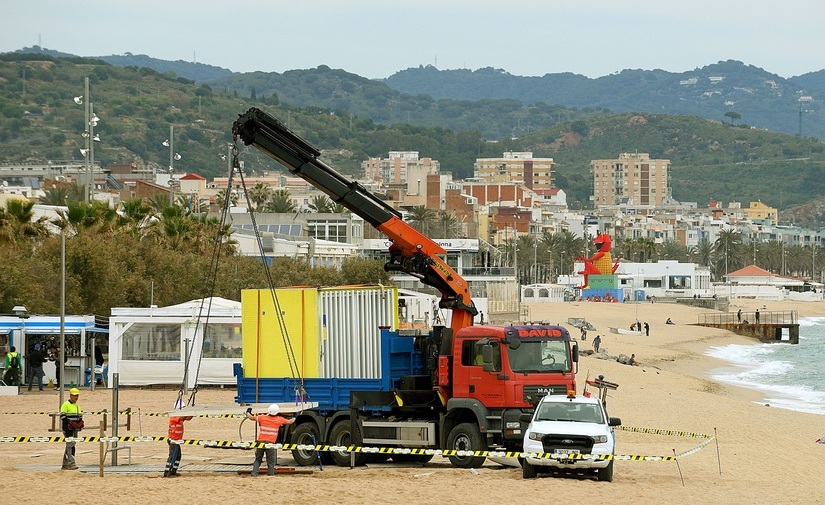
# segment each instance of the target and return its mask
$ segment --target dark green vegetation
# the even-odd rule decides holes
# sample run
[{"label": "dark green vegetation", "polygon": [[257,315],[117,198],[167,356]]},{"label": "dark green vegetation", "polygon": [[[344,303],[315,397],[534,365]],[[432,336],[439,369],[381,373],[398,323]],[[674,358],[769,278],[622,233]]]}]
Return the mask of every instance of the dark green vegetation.
[{"label": "dark green vegetation", "polygon": [[[155,206],[135,200],[124,202],[122,215],[98,203],[92,206],[69,201],[68,210],[52,222],[32,219],[32,202],[11,199],[0,211],[0,301],[0,313],[10,313],[13,305],[25,305],[32,313],[55,314],[60,312],[61,287],[61,237],[48,231],[56,227],[66,231],[66,313],[108,315],[111,307],[147,306],[151,303],[164,306],[213,295],[240,301],[240,290],[248,288],[267,288],[266,271],[260,259],[237,256],[229,227],[216,218],[190,214],[181,206]],[[383,262],[356,258],[346,261],[342,269],[310,267],[303,258],[276,258],[269,268],[275,286],[329,286],[380,282],[390,284],[389,276],[383,269]]]},{"label": "dark green vegetation", "polygon": [[[344,173],[358,174],[360,162],[370,156],[385,156],[389,150],[414,150],[440,161],[443,169],[458,178],[472,177],[473,161],[478,157],[496,157],[506,150],[532,150],[535,155],[556,158],[558,186],[566,191],[573,208],[589,206],[590,183],[589,160],[615,157],[622,152],[640,151],[671,160],[673,195],[677,200],[697,202],[702,207],[712,200],[749,202],[756,199],[783,210],[818,199],[822,193],[822,144],[814,139],[756,130],[722,116],[715,122],[688,116],[633,114],[584,116],[565,119],[578,113],[564,108],[550,125],[530,123],[531,131],[493,143],[486,142],[473,118],[492,107],[495,112],[484,120],[510,130],[531,110],[511,100],[454,103],[454,115],[467,122],[467,129],[452,130],[439,126],[387,125],[367,114],[333,110],[328,97],[339,96],[338,106],[369,104],[368,111],[410,107],[410,118],[432,113],[425,104],[441,103],[394,92],[382,84],[323,67],[310,71],[234,76],[236,88],[198,85],[189,80],[145,68],[112,66],[97,60],[61,58],[39,55],[6,54],[0,57],[0,159],[10,162],[81,159],[83,110],[70,99],[83,93],[83,77],[90,76],[95,111],[102,121],[96,129],[104,141],[97,145],[96,158],[103,165],[120,162],[163,168],[168,162],[168,150],[160,145],[168,135],[170,123],[175,125],[175,146],[184,158],[175,165],[178,170],[196,172],[209,178],[225,174],[227,164],[218,158],[225,153],[232,121],[251,105],[264,107],[313,144],[323,149],[325,160]],[[275,170],[276,164],[253,149],[242,149],[248,173]],[[296,107],[285,102],[281,94],[293,96],[300,91],[305,102],[317,101],[317,107]],[[811,216],[797,216],[797,223],[813,222]],[[431,121],[441,126],[444,115],[434,115]],[[256,99],[246,96],[244,90],[255,90]],[[272,81],[275,89],[260,84]],[[502,102],[510,103],[510,114]]]},{"label": "dark green vegetation", "polygon": [[735,112],[743,122],[764,129],[825,138],[825,113],[823,109],[825,94],[825,72],[821,71],[787,79],[754,66],[730,60],[680,73],[652,70],[629,69],[594,79],[570,73],[549,74],[539,77],[514,76],[501,69],[487,68],[476,70],[438,70],[431,66],[406,69],[384,80],[394,89],[415,95],[424,94],[439,99],[472,100],[504,98],[515,99],[527,104],[542,102],[577,108],[602,108],[615,112],[642,112],[662,114],[689,114],[711,119],[723,119],[728,112]]}]

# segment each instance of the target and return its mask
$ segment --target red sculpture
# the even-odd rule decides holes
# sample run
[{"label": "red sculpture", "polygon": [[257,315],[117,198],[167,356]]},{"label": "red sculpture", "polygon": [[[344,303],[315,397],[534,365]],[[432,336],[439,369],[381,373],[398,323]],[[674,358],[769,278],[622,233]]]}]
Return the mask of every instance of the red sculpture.
[{"label": "red sculpture", "polygon": [[600,233],[593,240],[597,250],[595,254],[590,258],[578,257],[574,259],[584,262],[584,270],[577,272],[585,277],[582,288],[586,290],[589,286],[588,279],[589,275],[607,275],[614,274],[618,267],[620,258],[616,258],[614,263],[611,257],[611,241],[610,236],[604,233]]}]

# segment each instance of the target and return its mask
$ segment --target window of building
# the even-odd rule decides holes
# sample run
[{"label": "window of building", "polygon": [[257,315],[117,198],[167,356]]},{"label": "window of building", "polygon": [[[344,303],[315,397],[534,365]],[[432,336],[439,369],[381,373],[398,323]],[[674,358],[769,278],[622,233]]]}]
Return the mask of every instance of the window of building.
[{"label": "window of building", "polygon": [[204,330],[203,353],[203,357],[208,358],[242,358],[242,336],[240,324],[218,324],[210,323],[205,326]]},{"label": "window of building", "polygon": [[134,323],[122,334],[122,356],[124,360],[148,360],[175,361],[181,359],[181,324]]}]

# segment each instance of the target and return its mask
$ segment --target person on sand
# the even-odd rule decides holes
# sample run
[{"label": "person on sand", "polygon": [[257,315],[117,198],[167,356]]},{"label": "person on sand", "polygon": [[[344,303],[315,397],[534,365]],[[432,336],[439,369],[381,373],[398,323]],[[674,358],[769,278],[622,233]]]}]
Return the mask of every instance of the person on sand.
[{"label": "person on sand", "polygon": [[[78,437],[79,431],[83,429],[82,410],[78,403],[80,391],[76,388],[71,388],[69,392],[69,398],[61,405],[60,414],[62,429],[64,437]],[[66,441],[62,464],[62,470],[78,470],[75,458],[76,441]]]},{"label": "person on sand", "polygon": [[636,359],[635,356],[635,354],[632,354],[630,358],[628,359],[627,364],[631,366],[638,366],[640,365]]},{"label": "person on sand", "polygon": [[592,344],[594,351],[594,352],[598,353],[599,351],[600,346],[601,342],[601,337],[602,336],[598,335],[593,339]]},{"label": "person on sand", "polygon": [[[193,416],[176,416],[172,415],[169,419],[168,435],[167,440],[169,448],[169,453],[163,476],[166,477],[176,477],[180,463],[182,454],[180,444],[175,442],[183,440],[184,430],[184,422],[193,419]],[[182,404],[179,400],[175,407],[177,409],[182,408]]]},{"label": "person on sand", "polygon": [[[280,408],[278,404],[272,404],[268,407],[267,414],[253,415],[251,412],[252,408],[247,409],[246,418],[254,421],[259,425],[260,429],[257,438],[257,442],[268,444],[276,444],[280,426],[293,424],[296,420],[295,417],[288,419],[280,415]],[[267,465],[267,475],[272,476],[275,472],[275,447],[256,447],[255,452],[255,458],[251,473],[252,477],[257,477],[264,455],[266,455]]]}]

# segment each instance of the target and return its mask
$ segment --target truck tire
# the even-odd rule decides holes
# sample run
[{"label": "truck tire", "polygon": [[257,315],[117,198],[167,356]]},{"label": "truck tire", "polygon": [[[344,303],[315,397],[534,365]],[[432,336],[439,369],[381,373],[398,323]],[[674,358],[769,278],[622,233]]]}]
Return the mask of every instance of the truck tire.
[{"label": "truck tire", "polygon": [[531,479],[537,477],[537,471],[536,467],[524,459],[522,462],[522,473],[523,479]]},{"label": "truck tire", "polygon": [[598,481],[612,482],[613,478],[613,472],[614,460],[611,459],[607,467],[597,469],[597,477]]},{"label": "truck tire", "polygon": [[[486,451],[487,447],[485,442],[482,437],[478,426],[472,423],[462,423],[453,428],[448,437],[447,442],[447,449],[461,451]],[[482,466],[486,458],[483,456],[449,456],[450,461],[454,466],[462,468],[478,468]]]},{"label": "truck tire", "polygon": [[[335,425],[330,432],[329,444],[336,446],[349,446],[352,440],[349,421],[345,420]],[[332,452],[331,455],[334,463],[339,466],[344,467],[350,467],[351,461],[350,452],[342,450]],[[355,453],[355,466],[363,466],[366,462],[368,454],[364,453]]]},{"label": "truck tire", "polygon": [[[314,422],[305,422],[294,428],[291,438],[291,443],[302,445],[317,445],[320,438],[320,434],[317,427]],[[319,461],[319,452],[312,450],[296,449],[292,451],[292,455],[296,462],[300,466],[309,466],[318,465]]]}]

